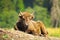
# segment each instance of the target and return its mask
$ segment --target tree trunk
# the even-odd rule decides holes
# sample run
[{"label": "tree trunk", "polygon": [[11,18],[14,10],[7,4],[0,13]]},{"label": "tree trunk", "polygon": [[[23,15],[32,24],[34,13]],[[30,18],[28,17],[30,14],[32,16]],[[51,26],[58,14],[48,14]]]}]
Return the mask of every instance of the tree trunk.
[{"label": "tree trunk", "polygon": [[51,16],[52,26],[54,27],[58,27],[59,25],[59,19],[60,13],[59,4],[59,0],[52,0],[52,5],[53,3],[51,10]]}]

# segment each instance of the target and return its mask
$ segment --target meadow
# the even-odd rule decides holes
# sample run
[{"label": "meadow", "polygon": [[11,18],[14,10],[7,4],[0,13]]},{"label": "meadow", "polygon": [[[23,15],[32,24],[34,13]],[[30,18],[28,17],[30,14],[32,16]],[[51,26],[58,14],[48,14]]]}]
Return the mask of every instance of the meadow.
[{"label": "meadow", "polygon": [[60,37],[60,28],[47,28],[48,32],[48,35],[52,37]]}]

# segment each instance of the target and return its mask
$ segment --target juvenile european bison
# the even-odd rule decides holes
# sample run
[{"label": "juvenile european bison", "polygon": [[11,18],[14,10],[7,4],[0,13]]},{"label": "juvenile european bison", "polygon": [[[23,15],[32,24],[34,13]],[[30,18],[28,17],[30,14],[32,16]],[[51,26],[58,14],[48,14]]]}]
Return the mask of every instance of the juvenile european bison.
[{"label": "juvenile european bison", "polygon": [[33,18],[32,14],[31,14],[27,12],[20,12],[19,14],[19,18],[15,26],[14,27],[15,30],[25,31],[24,32],[28,29],[28,20],[31,20]]},{"label": "juvenile european bison", "polygon": [[25,32],[28,33],[35,35],[42,35],[47,36],[48,32],[47,32],[44,24],[42,23],[44,22],[39,21],[35,21],[33,20],[34,16],[28,12],[20,12],[19,14],[19,18],[18,22],[17,22],[15,27],[13,27],[17,30],[20,30]]}]

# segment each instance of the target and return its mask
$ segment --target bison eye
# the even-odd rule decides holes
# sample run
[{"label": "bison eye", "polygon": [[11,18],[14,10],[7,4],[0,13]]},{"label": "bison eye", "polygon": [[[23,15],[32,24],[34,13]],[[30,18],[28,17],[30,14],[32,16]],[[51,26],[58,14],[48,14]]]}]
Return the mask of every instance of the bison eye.
[{"label": "bison eye", "polygon": [[20,16],[18,17],[22,20],[26,20],[22,17],[24,16]]},{"label": "bison eye", "polygon": [[22,16],[19,16],[19,18],[22,18]]}]

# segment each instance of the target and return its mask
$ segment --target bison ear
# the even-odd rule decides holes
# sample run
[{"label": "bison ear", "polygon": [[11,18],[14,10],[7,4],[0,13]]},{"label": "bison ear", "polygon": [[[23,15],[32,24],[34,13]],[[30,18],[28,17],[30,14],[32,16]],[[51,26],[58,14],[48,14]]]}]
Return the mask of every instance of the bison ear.
[{"label": "bison ear", "polygon": [[34,15],[31,15],[30,19],[32,19],[30,20],[34,19]]},{"label": "bison ear", "polygon": [[31,19],[35,18],[34,17],[34,11],[31,15]]},{"label": "bison ear", "polygon": [[34,13],[33,11],[31,15],[34,15]]}]

